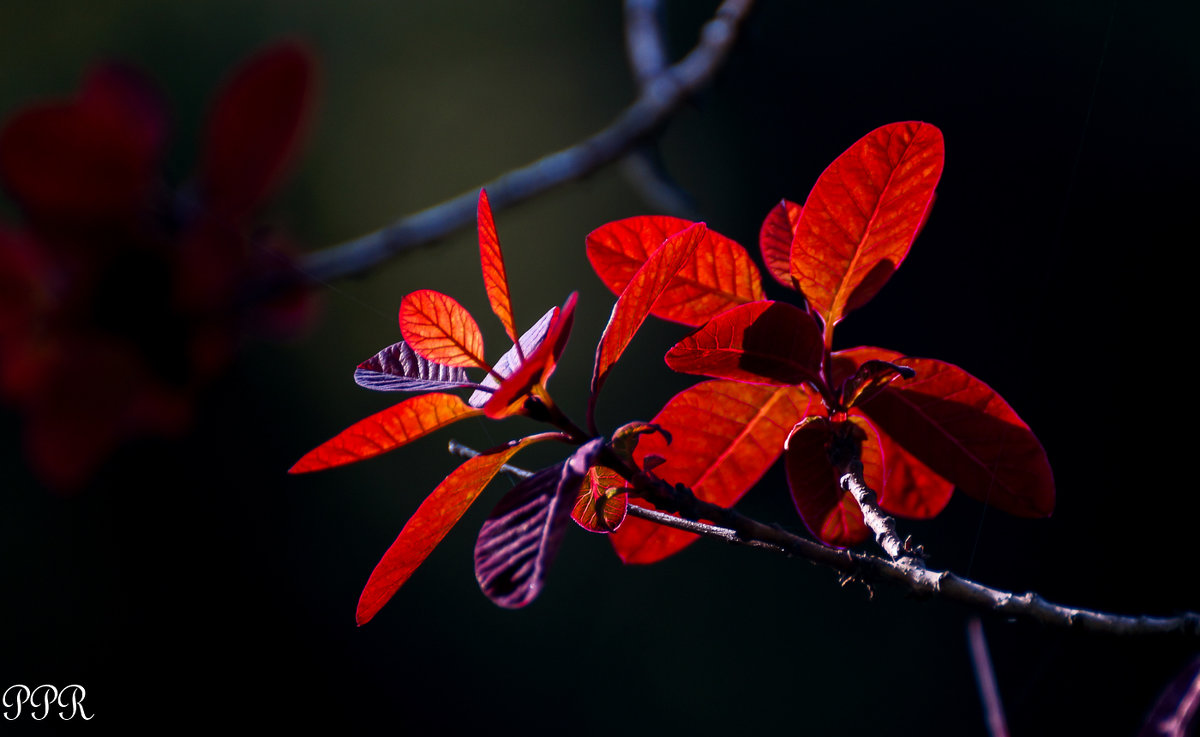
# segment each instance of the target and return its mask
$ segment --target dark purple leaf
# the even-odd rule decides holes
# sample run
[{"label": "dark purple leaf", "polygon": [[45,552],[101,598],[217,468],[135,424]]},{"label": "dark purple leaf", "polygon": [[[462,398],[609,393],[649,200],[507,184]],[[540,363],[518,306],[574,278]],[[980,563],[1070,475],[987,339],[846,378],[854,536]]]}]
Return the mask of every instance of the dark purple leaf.
[{"label": "dark purple leaf", "polygon": [[[520,354],[515,346],[509,349],[494,365],[494,371],[505,377],[511,376],[521,365],[522,357],[532,355],[545,338],[556,309],[552,308],[520,337]],[[492,391],[477,390],[468,398],[468,404],[473,407],[482,408],[492,396]],[[499,383],[494,375],[488,374],[481,384],[492,389],[498,388]]]},{"label": "dark purple leaf", "polygon": [[407,391],[411,392],[440,391],[456,387],[477,387],[478,383],[470,381],[464,368],[447,366],[431,362],[420,356],[402,340],[386,348],[357,366],[354,376],[356,383],[366,388],[379,391]]},{"label": "dark purple leaf", "polygon": [[481,528],[475,548],[475,572],[482,590],[497,605],[507,608],[520,608],[532,602],[543,588],[546,573],[558,550],[581,482],[603,445],[603,439],[597,438],[582,446],[566,461],[541,471],[519,483],[501,499]]}]

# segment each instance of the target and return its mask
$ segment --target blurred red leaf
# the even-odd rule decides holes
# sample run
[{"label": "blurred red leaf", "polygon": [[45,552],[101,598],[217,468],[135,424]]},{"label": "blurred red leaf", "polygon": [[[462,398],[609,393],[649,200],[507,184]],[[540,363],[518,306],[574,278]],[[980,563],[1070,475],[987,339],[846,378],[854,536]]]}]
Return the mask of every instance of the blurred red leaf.
[{"label": "blurred red leaf", "polygon": [[347,464],[375,456],[394,449],[466,417],[481,414],[481,410],[470,407],[459,396],[442,393],[430,393],[413,397],[356,423],[306,454],[290,468],[289,473],[303,473]]},{"label": "blurred red leaf", "polygon": [[696,223],[670,236],[662,244],[646,261],[629,282],[614,306],[609,320],[596,351],[596,359],[592,382],[592,397],[593,403],[611,367],[619,358],[672,278],[691,257],[706,233],[705,223]]},{"label": "blurred red leaf", "polygon": [[791,274],[791,249],[799,219],[803,208],[798,204],[784,199],[770,211],[761,226],[759,240],[761,252],[768,272],[780,285],[801,291]]},{"label": "blurred red leaf", "polygon": [[863,542],[870,534],[863,521],[861,509],[851,493],[840,489],[839,472],[830,461],[829,448],[832,442],[847,442],[846,438],[853,437],[853,442],[861,442],[860,451],[864,480],[871,489],[880,489],[884,483],[883,458],[879,440],[874,428],[859,417],[843,422],[831,422],[823,417],[809,417],[794,428],[787,440],[785,462],[790,490],[797,510],[806,527],[823,542],[832,546],[847,547]]},{"label": "blurred red leaf", "polygon": [[544,338],[511,375],[501,382],[491,397],[482,407],[489,418],[496,419],[516,413],[521,408],[515,403],[523,401],[537,385],[546,383],[554,371],[572,326],[578,294],[572,293],[562,308],[554,313]]},{"label": "blurred red leaf", "polygon": [[535,439],[528,438],[513,444],[501,451],[471,458],[450,474],[425,500],[407,523],[373,570],[360,596],[355,620],[359,626],[366,624],[386,603],[427,557],[463,515],[497,473],[517,452]]},{"label": "blurred red leaf", "polygon": [[12,117],[0,131],[0,179],[25,211],[33,218],[74,220],[131,216],[145,202],[156,181],[156,172],[166,135],[166,117],[160,97],[138,71],[123,66],[112,64],[99,67],[89,74],[77,99],[29,107]]},{"label": "blurred red leaf", "polygon": [[943,167],[944,149],[941,132],[934,126],[916,121],[889,124],[869,133],[840,155],[820,176],[804,205],[790,252],[790,273],[811,305],[824,319],[827,346],[834,326],[850,311],[867,302],[901,264],[925,218]]},{"label": "blurred red leaf", "polygon": [[469,312],[450,296],[431,290],[420,290],[404,296],[399,311],[399,327],[406,343],[420,356],[434,363],[454,367],[491,369],[483,358],[484,352],[483,337],[476,322]]},{"label": "blurred red leaf", "polygon": [[820,381],[819,375],[823,349],[819,328],[809,314],[787,303],[761,301],[735,307],[710,320],[705,326],[677,343],[665,356],[666,364],[675,371],[753,383],[777,385],[795,385],[810,381]]},{"label": "blurred red leaf", "polygon": [[930,358],[903,358],[896,361],[917,371],[914,379],[889,386],[861,406],[861,412],[913,456],[973,498],[1018,516],[1043,517],[1053,513],[1055,495],[1053,476],[1045,451],[1030,429],[994,390],[959,367]]},{"label": "blurred red leaf", "polygon": [[[727,507],[735,504],[781,455],[784,441],[793,425],[808,413],[811,403],[821,404],[801,387],[772,387],[720,380],[699,383],[674,396],[652,421],[674,438],[670,445],[662,434],[643,435],[634,456],[641,465],[650,456],[660,456],[666,460],[654,472],[670,484],[682,483],[690,487],[699,499]],[[611,538],[616,552],[625,563],[653,563],[688,546],[698,536],[635,518],[628,518]],[[649,507],[641,499],[630,502]]]},{"label": "blurred red leaf", "polygon": [[[698,327],[714,316],[735,305],[760,300],[764,296],[757,268],[742,245],[715,231],[707,230],[697,245],[695,253],[675,274],[650,311],[656,317]],[[614,294],[621,295],[637,273],[667,238],[691,226],[691,221],[665,216],[640,216],[607,223],[587,236],[587,253],[596,273]]]},{"label": "blurred red leaf", "polygon": [[310,50],[300,42],[286,41],[267,47],[243,64],[226,84],[216,100],[209,118],[200,173],[201,192],[208,206],[232,219],[243,218],[255,209],[277,185],[296,151],[306,125],[313,97],[315,67]]},{"label": "blurred red leaf", "polygon": [[481,189],[477,209],[477,223],[480,252],[480,257],[485,288],[493,311],[500,320],[514,346],[520,346],[512,309],[509,286],[499,240],[486,191]]}]

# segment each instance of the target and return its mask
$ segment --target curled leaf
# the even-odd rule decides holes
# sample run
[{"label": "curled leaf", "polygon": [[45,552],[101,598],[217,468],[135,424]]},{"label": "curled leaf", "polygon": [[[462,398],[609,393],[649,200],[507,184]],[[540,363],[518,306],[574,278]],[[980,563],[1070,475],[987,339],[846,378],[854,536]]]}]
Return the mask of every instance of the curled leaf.
[{"label": "curled leaf", "polygon": [[407,295],[402,299],[399,314],[399,326],[405,341],[417,354],[431,362],[453,367],[490,369],[483,357],[484,351],[483,338],[476,322],[467,310],[451,297],[433,290],[420,290]]},{"label": "curled leaf", "polygon": [[[746,251],[740,244],[715,231],[707,230],[701,238],[693,255],[671,278],[662,295],[652,306],[650,313],[660,318],[698,327],[714,316],[733,306],[763,299],[760,273]],[[596,273],[615,295],[621,295],[637,273],[668,238],[690,227],[694,223],[683,219],[665,216],[639,216],[607,223],[589,234],[586,241],[588,256]]]},{"label": "curled leaf", "polygon": [[480,410],[472,408],[456,395],[440,393],[432,393],[415,396],[358,422],[309,452],[293,465],[289,473],[304,473],[342,465],[366,459],[394,449],[466,417],[481,414]]},{"label": "curled leaf", "polygon": [[760,301],[733,308],[714,318],[702,328],[682,340],[669,350],[665,357],[667,365],[676,371],[754,383],[777,385],[798,385],[809,381],[820,382],[819,374],[823,351],[823,346],[819,329],[808,313],[786,303],[767,301]]},{"label": "curled leaf", "polygon": [[371,358],[359,364],[354,373],[355,382],[366,388],[379,391],[405,391],[412,392],[435,391],[449,388],[478,386],[475,382],[470,381],[464,368],[437,364],[429,361],[419,355],[402,340],[384,349]]},{"label": "curled leaf", "polygon": [[483,408],[488,417],[495,419],[511,415],[520,411],[523,401],[537,385],[545,385],[555,369],[572,327],[577,293],[572,293],[560,312],[556,310],[542,342],[525,359],[518,369],[501,382]]},{"label": "curled leaf", "polygon": [[916,372],[910,367],[875,359],[869,359],[861,364],[854,373],[842,383],[840,394],[843,407],[848,409],[868,400],[897,378],[912,379]]},{"label": "curled leaf", "polygon": [[593,466],[588,472],[582,482],[572,510],[572,517],[578,525],[589,532],[602,533],[610,533],[618,529],[625,519],[628,505],[625,481],[615,470],[601,466]]}]

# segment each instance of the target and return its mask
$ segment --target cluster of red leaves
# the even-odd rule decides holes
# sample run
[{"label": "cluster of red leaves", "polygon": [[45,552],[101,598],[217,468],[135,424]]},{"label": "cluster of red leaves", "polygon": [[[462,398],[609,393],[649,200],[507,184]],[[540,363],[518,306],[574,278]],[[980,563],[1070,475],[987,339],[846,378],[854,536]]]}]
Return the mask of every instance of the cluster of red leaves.
[{"label": "cluster of red leaves", "polygon": [[264,300],[260,291],[290,271],[285,242],[273,233],[252,230],[254,215],[280,181],[299,144],[312,98],[314,66],[308,49],[288,41],[262,50],[235,72],[216,97],[202,140],[202,156],[192,184],[172,193],[159,175],[167,141],[167,115],[161,97],[136,69],[109,63],[90,72],[76,98],[30,106],[11,116],[0,130],[0,179],[25,218],[23,226],[0,226],[0,396],[24,413],[27,453],[34,468],[48,484],[64,489],[80,485],[126,438],[177,432],[187,425],[196,392],[227,364],[246,329],[292,330],[304,322],[308,299],[298,290]]},{"label": "cluster of red leaves", "polygon": [[[359,365],[354,378],[363,388],[420,393],[357,423],[303,456],[289,471],[295,473],[311,472],[366,459],[406,444],[464,418],[483,415],[495,420],[520,414],[548,420],[557,412],[545,388],[563,351],[573,323],[576,295],[572,294],[561,309],[555,306],[518,339],[503,257],[486,193],[481,191],[478,207],[478,229],[483,277],[490,304],[514,346],[493,365],[484,360],[483,335],[471,314],[452,297],[432,290],[420,290],[403,297],[398,315],[402,339]],[[531,443],[549,438],[564,439],[560,432],[518,439],[464,462],[428,496],[375,567],[361,595],[355,618],[360,625],[370,620],[427,557],[513,455]],[[546,516],[556,523],[548,530],[545,525],[531,542],[538,567],[518,574],[497,563],[489,573],[494,585],[484,590],[504,606],[522,606],[540,591],[544,568],[553,556],[561,530],[562,514]],[[538,479],[538,484],[519,484],[496,510],[529,509],[524,493],[532,487],[535,496],[551,488],[540,501],[543,512],[567,508],[558,504],[557,488],[569,486],[562,480],[566,461]],[[506,547],[483,559],[483,566],[511,559]],[[444,390],[463,387],[474,389],[467,401]],[[469,379],[467,369],[481,369],[486,375],[478,382]],[[570,484],[578,488],[583,475],[572,472]],[[496,575],[501,568],[509,574],[502,583]]]},{"label": "cluster of red leaves", "polygon": [[[624,562],[653,562],[684,548],[696,535],[626,517],[628,504],[679,504],[680,484],[705,501],[729,507],[784,453],[792,495],[802,519],[817,537],[834,546],[859,543],[868,535],[859,506],[838,480],[857,461],[886,511],[908,517],[932,517],[942,510],[954,487],[1018,516],[1045,516],[1052,510],[1055,489],[1044,452],[1029,429],[989,387],[953,365],[869,347],[832,351],[833,326],[876,293],[903,259],[928,214],[943,162],[941,132],[923,123],[898,123],[878,129],[855,144],[823,173],[804,207],[784,201],[770,213],[760,235],[763,256],[772,277],[806,297],[804,308],[764,300],[760,273],[743,246],[701,224],[668,217],[635,217],[607,224],[587,236],[588,258],[618,298],[595,352],[587,433],[557,409],[546,388],[572,327],[575,294],[518,338],[502,254],[486,193],[480,193],[477,215],[482,272],[490,305],[514,346],[493,366],[483,358],[483,336],[471,315],[450,296],[424,289],[401,301],[398,326],[404,339],[358,365],[354,379],[368,389],[419,393],[348,428],[302,457],[290,472],[314,471],[361,460],[399,447],[466,417],[485,415],[493,420],[520,414],[551,424],[556,430],[517,439],[466,460],[427,497],[377,564],[359,598],[357,623],[369,621],[422,563],[510,459],[528,444],[552,438],[577,447],[566,459],[521,481],[499,501],[479,533],[475,548],[475,574],[484,593],[502,607],[522,607],[537,597],[570,518],[590,532],[608,533]],[[646,318],[652,314],[699,328],[667,353],[667,363],[676,370],[716,377],[675,395],[651,423],[631,422],[606,439],[595,430],[594,410],[601,387]],[[473,388],[467,401],[444,390]],[[470,368],[486,372],[481,382],[467,376]]]},{"label": "cluster of red leaves", "polygon": [[[857,456],[883,510],[902,517],[927,518],[939,514],[956,486],[978,500],[1019,516],[1049,516],[1054,506],[1054,484],[1045,453],[1030,429],[991,388],[955,365],[870,346],[832,351],[833,328],[851,311],[867,302],[899,267],[929,214],[944,158],[942,134],[928,123],[906,122],[883,126],[859,140],[824,170],[803,206],[784,200],[768,214],[759,236],[766,270],[778,283],[803,295],[803,307],[765,300],[758,269],[742,246],[710,229],[653,305],[652,315],[699,328],[667,352],[666,363],[676,371],[715,377],[675,396],[651,423],[670,433],[648,437],[636,450],[635,461],[655,459],[657,475],[669,482],[687,484],[701,499],[729,507],[783,454],[795,508],[810,531],[827,544],[849,546],[869,536],[857,501],[838,484],[847,458]],[[657,257],[663,245],[695,225],[677,218],[645,216],[608,223],[587,236],[588,255],[597,274],[615,294],[626,294],[631,274]],[[649,563],[674,553],[696,539],[694,535],[632,518],[611,539],[625,562]]]}]

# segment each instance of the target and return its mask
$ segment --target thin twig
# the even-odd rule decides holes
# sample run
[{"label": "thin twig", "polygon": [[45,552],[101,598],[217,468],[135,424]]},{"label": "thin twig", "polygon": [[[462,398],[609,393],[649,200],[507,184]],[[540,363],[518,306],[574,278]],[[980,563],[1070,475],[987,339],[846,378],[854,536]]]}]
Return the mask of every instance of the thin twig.
[{"label": "thin twig", "polygon": [[[702,30],[699,42],[684,58],[653,78],[631,105],[621,112],[609,125],[587,139],[485,183],[493,209],[501,209],[589,173],[617,159],[664,122],[716,72],[732,47],[738,25],[753,5],[753,0],[725,0]],[[354,240],[308,254],[299,266],[305,277],[318,283],[364,272],[407,249],[439,239],[475,220],[478,187]]]},{"label": "thin twig", "polygon": [[969,651],[984,711],[985,720],[990,737],[1008,737],[1009,733],[990,655],[980,619],[972,616],[967,625],[967,634]]},{"label": "thin twig", "polygon": [[[1114,635],[1136,635],[1169,634],[1200,638],[1200,613],[1185,612],[1176,616],[1130,616],[1065,606],[1048,601],[1035,593],[1018,594],[990,587],[948,571],[930,569],[911,559],[891,560],[873,555],[829,547],[779,528],[759,522],[740,513],[693,497],[688,503],[691,520],[666,514],[646,515],[641,512],[630,512],[662,525],[743,546],[769,549],[832,568],[866,583],[889,582],[900,586],[919,596],[939,597],[1014,619],[1020,618],[1055,626]],[[451,447],[456,454],[469,456],[476,451],[454,442]],[[713,523],[698,522],[701,518]]]},{"label": "thin twig", "polygon": [[893,560],[900,560],[909,556],[909,551],[896,530],[894,519],[879,507],[876,494],[865,482],[862,476],[862,463],[856,462],[848,471],[841,476],[839,486],[853,495],[860,507],[866,525],[874,534],[877,542]]}]

